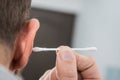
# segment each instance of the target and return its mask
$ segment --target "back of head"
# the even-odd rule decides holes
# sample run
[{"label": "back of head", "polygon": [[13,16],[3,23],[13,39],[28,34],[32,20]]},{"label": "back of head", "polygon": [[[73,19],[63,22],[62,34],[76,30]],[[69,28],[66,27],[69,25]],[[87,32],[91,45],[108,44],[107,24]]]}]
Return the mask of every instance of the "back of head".
[{"label": "back of head", "polygon": [[28,17],[30,7],[31,1],[32,0],[0,0],[0,44],[3,43],[1,44],[6,44],[10,46],[10,47],[13,46],[14,41],[17,34],[20,30],[22,25],[24,24]]},{"label": "back of head", "polygon": [[34,41],[36,33],[39,28],[39,21],[36,19],[32,19],[28,20],[29,8],[30,10],[31,4],[31,0],[0,0],[0,65],[2,65],[9,69],[10,70],[14,72],[19,69],[23,69],[23,68],[26,64],[28,60],[32,50],[32,48]]}]

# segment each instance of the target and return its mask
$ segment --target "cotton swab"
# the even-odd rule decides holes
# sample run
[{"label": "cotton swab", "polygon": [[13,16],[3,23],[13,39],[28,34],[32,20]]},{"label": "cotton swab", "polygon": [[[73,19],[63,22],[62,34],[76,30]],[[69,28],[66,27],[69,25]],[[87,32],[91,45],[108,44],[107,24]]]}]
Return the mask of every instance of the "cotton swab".
[{"label": "cotton swab", "polygon": [[[38,47],[34,47],[33,50],[33,52],[37,52],[48,51],[56,51],[61,49],[58,48],[46,48]],[[71,48],[72,50],[77,51],[97,51],[97,48],[95,47],[88,47],[86,48]]]}]

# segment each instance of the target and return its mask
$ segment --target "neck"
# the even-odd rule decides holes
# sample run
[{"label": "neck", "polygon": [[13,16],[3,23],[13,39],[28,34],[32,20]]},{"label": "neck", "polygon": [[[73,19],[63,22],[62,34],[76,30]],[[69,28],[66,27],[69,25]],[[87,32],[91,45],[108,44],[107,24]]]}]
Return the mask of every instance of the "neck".
[{"label": "neck", "polygon": [[10,63],[11,62],[10,57],[10,52],[11,52],[9,48],[0,44],[0,65],[2,65],[7,68],[9,69]]}]

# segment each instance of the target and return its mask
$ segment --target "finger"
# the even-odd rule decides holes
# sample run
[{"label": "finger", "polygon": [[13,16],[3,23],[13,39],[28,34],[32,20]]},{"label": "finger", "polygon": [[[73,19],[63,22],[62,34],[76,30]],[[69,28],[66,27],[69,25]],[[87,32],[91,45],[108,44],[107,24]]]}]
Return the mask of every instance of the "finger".
[{"label": "finger", "polygon": [[54,68],[52,69],[45,72],[45,74],[38,80],[57,80],[56,73],[56,68]]},{"label": "finger", "polygon": [[60,46],[60,51],[57,52],[57,58],[56,63],[57,75],[59,80],[77,80],[77,71],[76,60],[75,55],[74,55],[72,50],[68,47],[66,47],[62,46],[61,48]]},{"label": "finger", "polygon": [[94,60],[90,57],[84,56],[77,54],[76,53],[76,58],[78,70],[81,71],[81,75],[83,79],[94,79],[92,80],[96,79],[100,79],[101,77],[96,63],[95,60]]},{"label": "finger", "polygon": [[49,75],[51,71],[52,70],[49,70],[45,72],[44,75],[38,80],[51,80],[50,76],[51,77],[50,75]]},{"label": "finger", "polygon": [[57,74],[56,67],[52,69],[51,72],[51,80],[59,80],[57,78]]}]

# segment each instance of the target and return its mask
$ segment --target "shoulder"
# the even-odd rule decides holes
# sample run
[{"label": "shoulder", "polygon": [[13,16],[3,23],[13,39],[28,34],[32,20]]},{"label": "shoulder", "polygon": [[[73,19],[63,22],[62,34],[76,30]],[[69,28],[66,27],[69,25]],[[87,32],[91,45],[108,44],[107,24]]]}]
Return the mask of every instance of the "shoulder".
[{"label": "shoulder", "polygon": [[2,66],[0,64],[0,80],[17,80],[13,73],[12,73],[8,70]]}]

